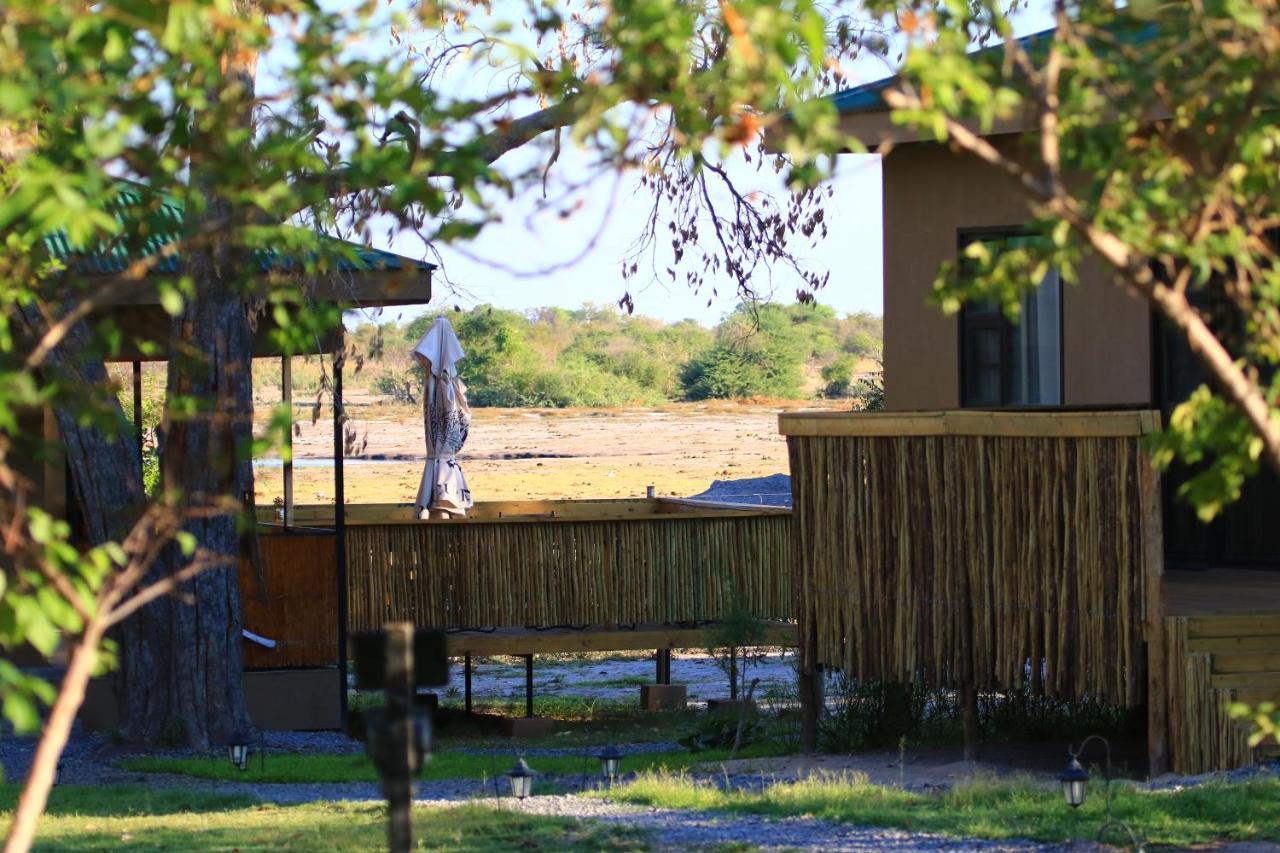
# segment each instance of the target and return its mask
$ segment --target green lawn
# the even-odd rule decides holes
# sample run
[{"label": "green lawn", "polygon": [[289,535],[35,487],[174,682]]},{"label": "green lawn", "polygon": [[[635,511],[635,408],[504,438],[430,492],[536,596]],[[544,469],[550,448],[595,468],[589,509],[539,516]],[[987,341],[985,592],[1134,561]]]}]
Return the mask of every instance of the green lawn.
[{"label": "green lawn", "polygon": [[[946,794],[918,794],[870,784],[858,779],[830,777],[774,786],[764,793],[726,792],[675,774],[651,774],[596,796],[665,808],[722,810],[780,816],[805,815],[852,824],[931,832],[960,837],[996,839],[1026,839],[1049,842],[1094,838],[1103,820],[1104,806],[1101,788],[1095,783],[1088,801],[1077,810],[1068,809],[1056,787],[1018,783],[985,783],[959,787]],[[1144,792],[1117,784],[1113,808],[1115,818],[1127,822],[1141,839],[1153,844],[1180,846],[1224,840],[1280,841],[1280,781],[1272,779],[1238,784],[1207,785],[1177,792]],[[1117,834],[1106,839],[1113,843],[1128,842]]]},{"label": "green lawn", "polygon": [[[212,760],[208,758],[132,758],[121,762],[121,767],[132,771],[173,773],[200,778],[250,782],[316,783],[327,782],[376,781],[378,777],[370,760],[362,754],[348,756],[267,753],[264,770],[255,755],[246,771],[236,770],[221,754]],[[447,751],[434,753],[418,777],[424,780],[483,779],[506,773],[514,763],[515,754],[477,755]],[[696,753],[682,751],[635,754],[624,758],[622,770],[626,772],[685,770],[699,764],[727,760],[728,750],[710,750]],[[529,756],[528,762],[539,774],[570,776],[584,774],[591,780],[599,774],[599,761],[595,758],[596,748],[590,748],[585,759],[582,754],[565,756]],[[741,749],[736,757],[759,757],[778,754],[768,743]]]},{"label": "green lawn", "polygon": [[[385,850],[385,810],[382,806],[335,802],[294,806],[261,805],[244,798],[128,787],[100,789],[68,787],[54,789],[49,810],[39,826],[36,849],[66,851],[134,850],[341,851]],[[603,849],[642,850],[648,847],[643,834],[559,818],[524,815],[516,811],[471,804],[452,808],[415,809],[414,826],[419,850],[481,851],[540,850],[594,851]],[[17,796],[17,786],[0,786],[0,801],[7,820]]]}]

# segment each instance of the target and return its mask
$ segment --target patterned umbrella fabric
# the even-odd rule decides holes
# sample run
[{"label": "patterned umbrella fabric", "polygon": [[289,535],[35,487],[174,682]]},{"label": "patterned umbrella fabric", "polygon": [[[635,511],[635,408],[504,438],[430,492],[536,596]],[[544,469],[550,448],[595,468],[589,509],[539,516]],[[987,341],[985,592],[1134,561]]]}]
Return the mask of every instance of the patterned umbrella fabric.
[{"label": "patterned umbrella fabric", "polygon": [[423,402],[427,458],[416,502],[419,518],[464,516],[473,502],[460,465],[455,458],[467,439],[471,417],[466,397],[466,387],[458,377],[456,365],[465,355],[449,320],[440,316],[414,348],[413,354],[425,367],[427,378]]}]

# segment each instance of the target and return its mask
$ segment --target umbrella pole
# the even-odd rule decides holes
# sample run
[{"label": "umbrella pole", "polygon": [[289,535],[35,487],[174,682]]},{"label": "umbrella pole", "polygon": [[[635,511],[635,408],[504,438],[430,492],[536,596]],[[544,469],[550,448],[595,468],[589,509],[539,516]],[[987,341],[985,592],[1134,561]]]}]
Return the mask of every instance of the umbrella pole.
[{"label": "umbrella pole", "polygon": [[293,432],[293,412],[291,356],[287,354],[281,356],[281,374],[282,402],[287,410],[286,436],[284,438],[285,457],[282,468],[283,476],[283,526],[287,531],[293,519],[294,509],[294,474],[292,458]]}]

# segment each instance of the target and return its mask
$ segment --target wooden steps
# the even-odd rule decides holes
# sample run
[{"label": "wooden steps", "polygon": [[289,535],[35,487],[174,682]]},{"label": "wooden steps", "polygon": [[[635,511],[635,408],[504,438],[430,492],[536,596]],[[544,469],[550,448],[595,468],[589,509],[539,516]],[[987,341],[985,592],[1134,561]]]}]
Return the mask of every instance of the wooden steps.
[{"label": "wooden steps", "polygon": [[[1280,695],[1280,614],[1200,616],[1188,620],[1188,651],[1208,653],[1210,658],[1211,687],[1218,690],[1248,691],[1252,694]],[[1232,696],[1238,701],[1245,701],[1242,697]]]},{"label": "wooden steps", "polygon": [[1192,726],[1180,744],[1191,757],[1183,772],[1230,769],[1269,755],[1272,750],[1280,755],[1280,745],[1270,744],[1251,750],[1246,743],[1249,725],[1229,718],[1228,707],[1237,702],[1253,706],[1266,701],[1280,703],[1280,612],[1243,614],[1193,614],[1172,620],[1184,631],[1179,656],[1185,661],[1179,690],[1185,692],[1183,709],[1177,713],[1178,725]]}]

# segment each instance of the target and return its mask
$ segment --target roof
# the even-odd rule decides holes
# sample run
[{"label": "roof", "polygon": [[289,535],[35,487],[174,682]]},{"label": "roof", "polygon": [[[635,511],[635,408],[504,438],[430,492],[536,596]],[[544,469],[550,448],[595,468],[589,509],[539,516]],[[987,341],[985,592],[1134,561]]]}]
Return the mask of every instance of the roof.
[{"label": "roof", "polygon": [[[854,115],[864,113],[887,111],[888,107],[883,101],[882,92],[898,79],[895,75],[880,80],[837,92],[830,97],[840,115]],[[1135,27],[1111,31],[1119,42],[1137,45],[1150,41],[1157,33],[1157,27],[1153,24],[1134,21]],[[1052,27],[1018,38],[1015,43],[1029,49],[1034,56],[1038,42],[1048,42],[1057,31],[1057,27]],[[1004,42],[971,52],[970,56],[979,57],[992,56],[1004,52]]]},{"label": "roof", "polygon": [[[171,198],[163,198],[160,204],[139,227],[143,232],[150,232],[139,249],[132,252],[122,246],[113,246],[104,250],[88,251],[72,246],[65,231],[58,231],[45,236],[43,242],[50,255],[81,275],[113,275],[122,273],[138,259],[154,255],[177,238],[184,226],[183,206]],[[338,263],[338,272],[392,272],[414,270],[429,272],[437,267],[433,264],[332,237],[326,237],[324,242],[342,251]],[[143,201],[143,193],[132,184],[123,184],[110,206],[117,220],[123,223]],[[297,260],[274,251],[257,250],[254,256],[259,272],[286,271],[297,264]],[[180,257],[175,254],[164,258],[155,264],[152,271],[163,274],[175,274],[180,271]]]},{"label": "roof", "polygon": [[[882,93],[899,78],[896,74],[885,78],[855,87],[839,91],[829,97],[840,115],[850,115],[886,111],[888,107],[883,100]],[[1016,41],[1025,47],[1034,45],[1037,41],[1051,35],[1057,31],[1055,26],[1020,38]],[[1003,43],[973,51],[972,56],[985,56],[1003,50]]]}]

